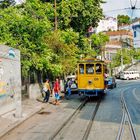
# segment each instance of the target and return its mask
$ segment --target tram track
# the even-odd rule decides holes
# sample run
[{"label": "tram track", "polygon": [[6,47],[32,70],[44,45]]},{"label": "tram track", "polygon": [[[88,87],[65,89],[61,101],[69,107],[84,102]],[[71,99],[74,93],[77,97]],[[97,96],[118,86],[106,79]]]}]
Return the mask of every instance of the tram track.
[{"label": "tram track", "polygon": [[[87,114],[91,117],[90,118],[86,124],[85,126],[81,126],[82,129],[82,127],[86,128],[81,130],[83,131],[82,133],[82,137],[80,134],[81,138],[78,138],[82,140],[87,140],[92,126],[94,121],[94,119],[98,110],[101,100],[101,99],[96,102],[97,103],[92,103],[88,102],[88,99],[86,98],[75,111],[59,128],[50,138],[50,140],[65,139],[66,139],[65,136],[65,135],[69,130],[72,125],[76,125],[73,123],[75,123],[74,121],[78,118],[79,114],[85,109],[83,108],[87,108],[85,107],[89,108],[86,106],[90,106],[91,109],[92,106],[92,111],[90,110],[90,114]],[[82,124],[78,123],[80,124],[74,129],[77,130]],[[93,108],[93,104],[95,105]]]},{"label": "tram track", "polygon": [[93,113],[91,120],[90,120],[86,131],[85,132],[84,137],[83,135],[83,140],[87,140],[90,133],[90,131],[92,127],[95,117],[100,105],[101,100],[100,99],[98,103],[97,101],[97,104]]},{"label": "tram track", "polygon": [[130,112],[129,114],[128,108],[125,101],[123,93],[121,93],[121,100],[123,113],[121,123],[118,134],[117,133],[117,137],[116,140],[121,140],[123,136],[124,130],[125,125],[128,124],[129,125],[129,129],[131,134],[131,139],[133,140],[137,140],[136,132],[135,131],[132,120],[131,119]]},{"label": "tram track", "polygon": [[49,139],[51,140],[55,139],[55,138],[63,129],[68,123],[71,119],[73,119],[78,112],[84,107],[88,100],[88,98],[86,98],[79,106],[67,120],[60,126],[57,130]]}]

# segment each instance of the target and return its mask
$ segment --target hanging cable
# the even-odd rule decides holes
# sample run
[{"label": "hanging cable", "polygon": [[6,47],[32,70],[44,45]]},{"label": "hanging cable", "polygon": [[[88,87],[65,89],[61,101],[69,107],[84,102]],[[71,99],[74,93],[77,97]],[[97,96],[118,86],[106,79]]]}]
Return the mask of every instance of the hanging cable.
[{"label": "hanging cable", "polygon": [[135,2],[133,6],[132,1],[133,0],[130,0],[131,9],[132,11],[131,10],[130,22],[129,27],[130,31],[132,26],[133,26],[133,18],[134,10],[136,10],[140,9],[140,8],[136,8],[137,2],[137,0]]},{"label": "hanging cable", "polygon": [[131,8],[133,6],[132,1],[133,0],[130,0],[130,2]]},{"label": "hanging cable", "polygon": [[134,5],[136,8],[137,0],[135,1],[135,5]]},{"label": "hanging cable", "polygon": [[106,11],[103,13],[113,12],[117,11],[121,11],[130,9],[132,8],[121,8],[123,9],[118,9]]}]

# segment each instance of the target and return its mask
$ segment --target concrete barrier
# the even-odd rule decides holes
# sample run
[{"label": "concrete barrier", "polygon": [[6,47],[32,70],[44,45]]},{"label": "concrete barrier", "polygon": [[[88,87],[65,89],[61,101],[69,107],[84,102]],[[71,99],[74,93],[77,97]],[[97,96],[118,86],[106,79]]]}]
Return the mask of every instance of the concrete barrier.
[{"label": "concrete barrier", "polygon": [[16,117],[20,117],[21,115],[21,70],[20,55],[20,51],[16,49],[4,45],[0,45],[0,107],[0,115],[14,109],[16,109]]},{"label": "concrete barrier", "polygon": [[41,91],[40,87],[38,83],[34,83],[36,84],[30,84],[29,89],[29,98],[32,99],[37,99],[40,95],[41,97]]}]

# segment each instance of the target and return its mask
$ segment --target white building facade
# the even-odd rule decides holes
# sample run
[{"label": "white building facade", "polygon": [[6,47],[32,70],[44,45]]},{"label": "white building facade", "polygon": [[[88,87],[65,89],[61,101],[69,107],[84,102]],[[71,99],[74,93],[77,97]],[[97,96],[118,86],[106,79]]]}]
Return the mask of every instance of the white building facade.
[{"label": "white building facade", "polygon": [[96,29],[96,33],[107,31],[111,30],[112,31],[117,31],[118,27],[117,24],[117,19],[112,17],[108,17],[102,20],[98,23],[98,27]]},{"label": "white building facade", "polygon": [[17,4],[25,3],[27,1],[25,0],[15,0]]}]

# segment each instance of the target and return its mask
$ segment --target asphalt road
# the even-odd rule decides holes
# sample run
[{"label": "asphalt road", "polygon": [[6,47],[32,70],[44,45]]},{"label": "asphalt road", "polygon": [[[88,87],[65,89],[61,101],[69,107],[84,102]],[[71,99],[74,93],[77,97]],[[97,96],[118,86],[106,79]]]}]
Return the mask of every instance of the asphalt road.
[{"label": "asphalt road", "polygon": [[128,108],[132,121],[133,122],[136,133],[138,139],[140,139],[140,81],[138,80],[139,81],[135,81],[130,85],[132,86],[126,87],[126,88],[123,94],[125,98],[126,102],[126,104]]},{"label": "asphalt road", "polygon": [[[140,84],[140,80],[123,81],[119,80],[117,83],[117,88],[112,89],[108,91],[106,96],[103,98],[101,102],[93,123],[89,134],[88,140],[115,140],[120,126],[122,114],[122,107],[120,97],[121,97],[121,93],[123,93],[129,111],[133,122],[135,127],[136,133],[139,140],[140,138]],[[9,133],[0,140],[48,140],[63,124],[75,110],[79,105],[82,101],[78,95],[72,95],[72,97],[69,101],[65,100],[58,106],[55,106],[51,104],[47,105],[44,106],[44,113],[40,114],[37,114],[26,121]],[[95,100],[94,98],[93,103],[88,104],[85,108],[72,123],[74,124],[67,128],[65,128],[69,130],[63,133],[65,134],[67,139],[74,140],[80,140],[82,139],[81,135],[85,129],[86,126],[85,124],[87,124],[89,119],[90,109],[94,108],[95,107],[95,103],[94,103],[96,99]],[[127,140],[131,139],[129,133],[128,128],[126,128],[123,139]],[[55,138],[58,139],[63,139],[65,138],[59,137]],[[85,127],[83,127],[83,123],[85,126]]]}]

